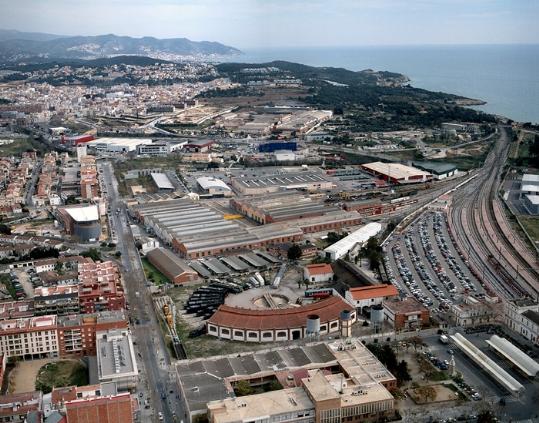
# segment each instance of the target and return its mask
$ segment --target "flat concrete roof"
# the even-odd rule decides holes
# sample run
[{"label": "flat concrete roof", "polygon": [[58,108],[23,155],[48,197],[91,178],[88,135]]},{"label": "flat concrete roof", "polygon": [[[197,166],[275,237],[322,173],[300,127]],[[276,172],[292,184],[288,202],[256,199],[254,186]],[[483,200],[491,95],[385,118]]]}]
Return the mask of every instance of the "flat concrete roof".
[{"label": "flat concrete roof", "polygon": [[238,398],[228,398],[223,401],[217,401],[208,403],[208,409],[223,410],[225,413],[216,413],[215,418],[218,423],[224,423],[243,422],[251,420],[263,415],[269,415],[295,412],[314,409],[314,405],[303,388],[297,387],[267,392],[256,395],[243,396]]},{"label": "flat concrete roof", "polygon": [[134,353],[134,349],[130,335],[126,331],[116,330],[96,333],[96,346],[98,366],[98,374],[100,380],[117,379],[117,378],[138,376],[138,370]]},{"label": "flat concrete roof", "polygon": [[99,144],[102,145],[112,145],[119,146],[134,147],[141,144],[151,144],[153,140],[145,138],[122,138],[107,137],[103,138],[98,138],[94,140],[87,142],[86,145],[94,146]]},{"label": "flat concrete roof", "polygon": [[539,185],[527,184],[523,184],[521,187],[521,191],[530,192],[539,192]]},{"label": "flat concrete roof", "polygon": [[430,173],[413,167],[404,165],[399,163],[392,163],[375,162],[362,165],[365,168],[374,172],[388,176],[395,179],[402,179],[409,178],[415,176],[430,176]]},{"label": "flat concrete roof", "polygon": [[99,214],[97,205],[88,205],[90,206],[76,207],[67,207],[64,209],[70,216],[73,220],[80,223],[98,221],[99,219]]},{"label": "flat concrete roof", "polygon": [[324,182],[329,182],[322,174],[314,172],[298,172],[296,173],[286,173],[271,175],[266,175],[254,178],[234,178],[236,183],[246,188],[264,188],[278,186],[298,186],[315,183]]}]

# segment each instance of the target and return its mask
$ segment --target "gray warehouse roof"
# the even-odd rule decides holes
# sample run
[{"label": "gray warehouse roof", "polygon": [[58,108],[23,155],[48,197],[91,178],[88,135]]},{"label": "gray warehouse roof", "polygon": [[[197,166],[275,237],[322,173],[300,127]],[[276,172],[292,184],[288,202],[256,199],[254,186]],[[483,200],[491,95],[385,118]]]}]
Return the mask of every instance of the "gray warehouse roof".
[{"label": "gray warehouse roof", "polygon": [[159,189],[169,189],[173,190],[175,188],[174,187],[165,173],[151,173],[151,176],[154,182]]},{"label": "gray warehouse roof", "polygon": [[457,165],[450,163],[446,163],[427,161],[419,161],[417,162],[413,162],[412,165],[418,168],[438,175],[447,173],[457,169]]},{"label": "gray warehouse roof", "polygon": [[286,173],[274,175],[255,177],[257,178],[235,178],[236,182],[237,183],[247,188],[262,188],[274,186],[290,186],[314,183],[323,182],[327,182],[327,179],[322,176],[321,174],[312,172],[301,172],[299,173]]},{"label": "gray warehouse roof", "polygon": [[210,358],[180,362],[176,367],[184,397],[191,413],[206,410],[206,404],[210,401],[223,399],[235,396],[228,389],[224,379],[233,376],[245,376],[252,375],[262,372],[275,372],[276,370],[295,369],[310,365],[336,362],[336,358],[325,343],[308,346],[285,348],[274,351],[264,351],[231,356]]}]

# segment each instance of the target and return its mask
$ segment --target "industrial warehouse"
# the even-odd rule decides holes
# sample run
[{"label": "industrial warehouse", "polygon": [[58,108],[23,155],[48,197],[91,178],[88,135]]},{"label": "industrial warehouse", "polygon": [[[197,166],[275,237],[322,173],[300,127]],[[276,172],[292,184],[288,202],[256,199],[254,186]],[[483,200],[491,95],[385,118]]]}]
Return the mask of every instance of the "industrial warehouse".
[{"label": "industrial warehouse", "polygon": [[318,172],[303,171],[305,172],[285,173],[270,175],[247,177],[234,177],[231,182],[234,189],[241,194],[250,195],[264,194],[276,192],[281,190],[294,189],[300,189],[310,191],[328,190],[334,188],[334,183],[328,180]]},{"label": "industrial warehouse", "polygon": [[314,198],[308,195],[295,191],[290,191],[283,193],[278,193],[255,197],[229,200],[231,208],[241,213],[259,223],[264,224],[318,216],[322,216],[330,212],[336,212],[340,210],[337,206],[329,205],[325,204],[320,198]]},{"label": "industrial warehouse", "polygon": [[392,163],[374,162],[361,165],[361,169],[386,181],[397,184],[406,184],[427,182],[427,181],[432,180],[432,174],[428,172],[409,166],[398,163]]},{"label": "industrial warehouse", "polygon": [[188,258],[198,258],[246,249],[250,250],[267,246],[271,244],[300,241],[306,233],[341,229],[347,226],[355,226],[361,224],[361,218],[358,213],[338,210],[326,214],[322,216],[292,220],[285,223],[276,223],[259,226],[248,226],[233,219],[228,220],[221,214],[205,206],[187,199],[181,199],[132,206],[130,213],[138,220],[145,225],[146,230],[157,236],[182,256]]},{"label": "industrial warehouse", "polygon": [[86,143],[87,147],[91,149],[95,149],[97,152],[106,153],[127,153],[136,151],[139,145],[148,145],[152,143],[152,139],[140,138],[99,138],[94,140],[93,140]]},{"label": "industrial warehouse", "polygon": [[[263,418],[272,421],[279,421],[281,417],[292,412],[296,416],[300,414],[314,421],[321,421],[329,406],[334,416],[344,419],[348,416],[361,416],[362,421],[380,421],[394,418],[394,399],[391,393],[396,387],[396,379],[372,353],[360,341],[350,340],[349,342],[337,341],[330,343],[318,343],[305,346],[227,356],[215,358],[197,359],[181,362],[176,367],[176,374],[181,393],[180,397],[186,410],[187,421],[192,422],[200,415],[207,415],[210,423],[229,423],[242,420],[249,421],[258,421]],[[263,393],[238,397],[234,389],[242,381],[259,386],[273,382],[278,382],[280,389]]]}]

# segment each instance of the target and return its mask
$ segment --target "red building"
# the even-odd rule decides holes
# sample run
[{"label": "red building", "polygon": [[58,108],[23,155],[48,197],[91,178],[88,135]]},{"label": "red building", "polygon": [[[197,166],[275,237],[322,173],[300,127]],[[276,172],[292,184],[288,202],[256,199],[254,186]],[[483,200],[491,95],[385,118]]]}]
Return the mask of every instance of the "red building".
[{"label": "red building", "polygon": [[66,423],[90,422],[109,423],[128,423],[133,422],[133,416],[138,407],[137,406],[136,399],[132,397],[130,393],[118,393],[114,384],[99,384],[79,387],[75,386],[60,388],[54,388],[51,395],[53,407],[65,415]]},{"label": "red building", "polygon": [[430,316],[429,310],[414,298],[409,297],[402,300],[386,301],[383,303],[385,319],[390,323],[393,324],[395,330],[414,330],[417,328],[422,328],[428,324]]},{"label": "red building", "polygon": [[129,326],[127,320],[123,311],[116,311],[112,312],[105,312],[88,315],[77,315],[67,316],[60,319],[57,330],[58,336],[58,344],[59,354],[61,357],[74,355],[79,356],[96,355],[96,333],[100,331],[106,331],[112,329],[125,329]]},{"label": "red building", "polygon": [[122,393],[114,396],[76,399],[65,403],[67,423],[86,423],[90,422],[109,423],[133,423],[133,401],[130,393]]},{"label": "red building", "polygon": [[92,313],[107,310],[123,310],[126,306],[125,294],[123,288],[120,274],[116,265],[112,261],[100,262],[102,263],[88,262],[79,264],[79,298],[81,313]]}]

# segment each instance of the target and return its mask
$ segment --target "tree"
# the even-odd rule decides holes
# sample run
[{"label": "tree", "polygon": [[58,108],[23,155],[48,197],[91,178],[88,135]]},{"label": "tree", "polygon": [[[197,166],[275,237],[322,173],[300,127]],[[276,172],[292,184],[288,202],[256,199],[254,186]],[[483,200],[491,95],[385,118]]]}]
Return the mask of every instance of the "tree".
[{"label": "tree", "polygon": [[194,415],[192,419],[193,423],[208,423],[209,421],[207,413],[205,414],[200,414]]},{"label": "tree", "polygon": [[66,205],[73,204],[79,204],[80,202],[76,197],[75,195],[70,195],[66,198],[65,203]]},{"label": "tree", "polygon": [[398,384],[400,385],[404,382],[412,380],[411,379],[411,377],[409,373],[408,366],[406,361],[402,360],[402,361],[398,363],[396,368],[395,375],[397,379]]},{"label": "tree", "polygon": [[56,273],[61,273],[63,270],[64,264],[61,262],[59,261],[55,263],[54,269]]},{"label": "tree", "polygon": [[294,244],[288,249],[287,254],[287,256],[289,260],[296,260],[300,258],[302,254],[302,250],[300,246],[296,244]]},{"label": "tree", "polygon": [[535,167],[539,167],[539,135],[535,135],[533,143],[530,145],[529,150],[530,156],[532,157],[531,164]]},{"label": "tree", "polygon": [[11,234],[11,229],[8,225],[4,224],[0,224],[0,234],[4,234],[9,235]]},{"label": "tree", "polygon": [[116,256],[114,257],[120,258],[122,254],[121,251],[116,251],[114,255]]},{"label": "tree", "polygon": [[341,239],[341,237],[338,233],[334,232],[328,232],[327,237],[327,241],[331,244],[335,243]]},{"label": "tree", "polygon": [[420,397],[422,397],[424,402],[430,402],[435,400],[437,395],[436,391],[433,387],[429,386],[423,386],[416,389],[416,391]]},{"label": "tree", "polygon": [[492,423],[497,421],[493,413],[489,410],[485,410],[478,414],[477,419],[477,423]]},{"label": "tree", "polygon": [[415,336],[410,339],[410,341],[415,349],[413,350],[417,352],[417,348],[418,346],[422,347],[424,344],[423,340],[419,336]]},{"label": "tree", "polygon": [[34,248],[30,253],[29,255],[31,259],[54,258],[60,257],[59,256],[59,251],[53,248],[47,248],[37,247],[39,248]]},{"label": "tree", "polygon": [[245,396],[250,395],[253,391],[253,390],[248,381],[245,380],[241,380],[236,384],[235,388],[235,392],[237,396]]},{"label": "tree", "polygon": [[83,252],[80,254],[81,256],[90,258],[95,261],[101,261],[101,255],[99,251],[95,248],[94,249],[93,247],[88,250]]}]

